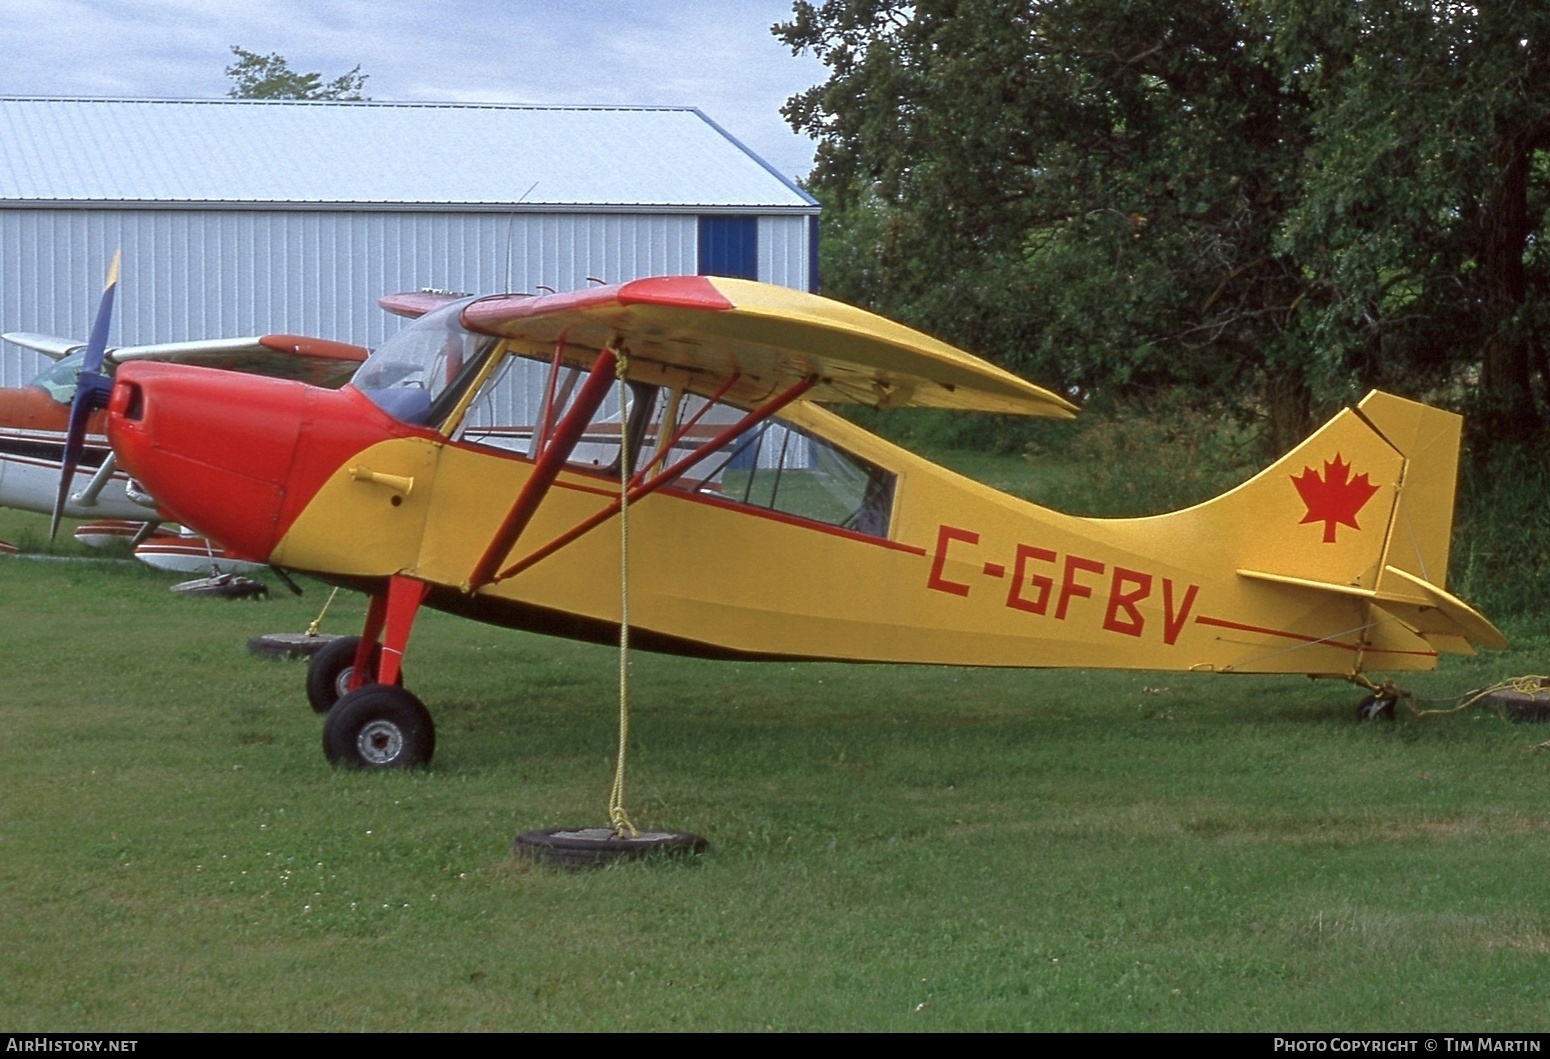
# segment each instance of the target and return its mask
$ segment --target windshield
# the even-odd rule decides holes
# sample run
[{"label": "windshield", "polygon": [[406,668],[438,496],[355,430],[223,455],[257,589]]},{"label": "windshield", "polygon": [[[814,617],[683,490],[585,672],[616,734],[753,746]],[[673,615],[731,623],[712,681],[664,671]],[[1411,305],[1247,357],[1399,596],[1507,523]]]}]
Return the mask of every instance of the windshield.
[{"label": "windshield", "polygon": [[85,357],[85,350],[83,349],[59,360],[36,377],[31,384],[42,389],[56,402],[68,405],[73,398],[77,385],[77,378]]},{"label": "windshield", "polygon": [[471,379],[480,354],[493,345],[494,339],[468,332],[460,323],[461,310],[474,299],[464,299],[430,312],[397,333],[368,357],[355,374],[351,383],[389,414],[402,421],[417,425],[431,425],[450,411],[462,387]]}]

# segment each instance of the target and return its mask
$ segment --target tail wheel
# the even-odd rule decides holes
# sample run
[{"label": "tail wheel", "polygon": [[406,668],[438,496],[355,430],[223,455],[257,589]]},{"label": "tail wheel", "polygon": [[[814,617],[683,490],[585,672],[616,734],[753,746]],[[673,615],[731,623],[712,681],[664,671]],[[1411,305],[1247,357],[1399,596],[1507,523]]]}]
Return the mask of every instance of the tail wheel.
[{"label": "tail wheel", "polygon": [[1357,708],[1356,715],[1358,721],[1387,721],[1391,722],[1395,720],[1395,700],[1389,697],[1377,695],[1369,695],[1361,700]]},{"label": "tail wheel", "polygon": [[371,684],[343,696],[328,713],[322,736],[324,754],[333,765],[370,770],[407,769],[428,765],[433,755],[435,741],[434,726],[429,713],[416,696],[396,686]]},{"label": "tail wheel", "polygon": [[[307,700],[315,713],[327,714],[336,702],[348,692],[348,686],[354,671],[354,659],[360,637],[339,637],[315,653],[310,660],[306,680]],[[370,664],[374,676],[380,662],[381,648],[380,644],[373,649]],[[401,670],[395,682],[400,687],[404,681]]]}]

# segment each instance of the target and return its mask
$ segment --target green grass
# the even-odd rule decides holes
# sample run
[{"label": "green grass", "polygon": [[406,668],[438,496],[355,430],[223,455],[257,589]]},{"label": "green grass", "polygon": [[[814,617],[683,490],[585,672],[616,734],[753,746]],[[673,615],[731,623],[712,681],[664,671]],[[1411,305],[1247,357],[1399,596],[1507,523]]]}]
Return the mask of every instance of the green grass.
[{"label": "green grass", "polygon": [[[419,774],[365,775],[330,770],[302,694],[303,665],[249,658],[247,636],[305,627],[326,593],[254,603],[175,598],[168,577],[133,565],[10,559],[0,570],[0,1022],[30,1030],[874,1029],[1535,1030],[1544,1027],[1543,977],[1550,947],[1550,755],[1529,752],[1550,730],[1483,715],[1358,726],[1350,687],[1307,679],[703,662],[637,654],[629,802],[637,823],[703,832],[712,849],[695,864],[634,864],[579,875],[521,866],[508,851],[520,830],[601,822],[611,779],[616,698],[613,652],[424,614],[410,645],[406,677],[439,724],[435,767]],[[1436,695],[1550,667],[1543,626],[1505,620],[1515,652],[1455,660],[1411,684]],[[363,608],[342,594],[324,628],[352,631]]]},{"label": "green grass", "polygon": [[127,541],[116,541],[101,549],[93,549],[79,543],[73,537],[74,529],[81,524],[79,520],[62,520],[56,539],[51,544],[48,538],[48,516],[0,507],[0,540],[18,547],[22,552],[60,556],[117,559],[129,558],[132,554]]}]

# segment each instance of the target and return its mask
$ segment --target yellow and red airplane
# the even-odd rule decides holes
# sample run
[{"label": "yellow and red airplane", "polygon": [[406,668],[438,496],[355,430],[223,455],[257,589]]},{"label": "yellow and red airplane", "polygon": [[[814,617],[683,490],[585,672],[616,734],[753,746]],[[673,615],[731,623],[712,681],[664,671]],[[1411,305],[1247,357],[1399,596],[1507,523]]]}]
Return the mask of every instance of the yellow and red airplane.
[{"label": "yellow and red airplane", "polygon": [[[924,406],[1069,418],[1068,400],[926,335],[832,300],[746,280],[666,276],[548,296],[389,295],[380,304],[415,321],[370,356],[342,390],[167,364],[123,364],[108,399],[108,436],[121,464],[154,494],[165,517],[198,529],[238,557],[276,564],[369,594],[364,632],[316,655],[308,674],[309,699],[328,714],[323,741],[330,760],[365,767],[407,767],[430,760],[435,731],[422,702],[398,685],[409,632],[422,605],[497,624],[596,641],[613,641],[621,622],[620,532],[603,530],[628,505],[629,623],[636,646],[675,653],[732,658],[1336,675],[1432,669],[1439,654],[1506,645],[1492,624],[1445,590],[1461,419],[1378,391],[1337,415],[1285,458],[1229,493],[1183,511],[1147,518],[1101,519],[1067,516],[1003,494],[890,444],[827,410],[824,405]],[[541,372],[543,401],[531,424],[502,427],[498,395],[521,370]]]}]

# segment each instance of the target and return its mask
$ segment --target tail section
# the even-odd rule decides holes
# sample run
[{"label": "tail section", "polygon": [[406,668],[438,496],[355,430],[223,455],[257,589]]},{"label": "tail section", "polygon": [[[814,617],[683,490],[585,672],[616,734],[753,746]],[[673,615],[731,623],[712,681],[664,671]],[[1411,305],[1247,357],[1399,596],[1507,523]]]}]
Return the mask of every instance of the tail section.
[{"label": "tail section", "polygon": [[1462,420],[1455,415],[1374,390],[1353,410],[1343,411],[1291,453],[1243,487],[1217,501],[1251,501],[1275,532],[1251,535],[1237,555],[1239,578],[1291,591],[1344,597],[1361,608],[1367,639],[1376,643],[1405,631],[1425,641],[1434,652],[1470,654],[1474,647],[1505,648],[1505,638],[1489,621],[1445,590]]}]

